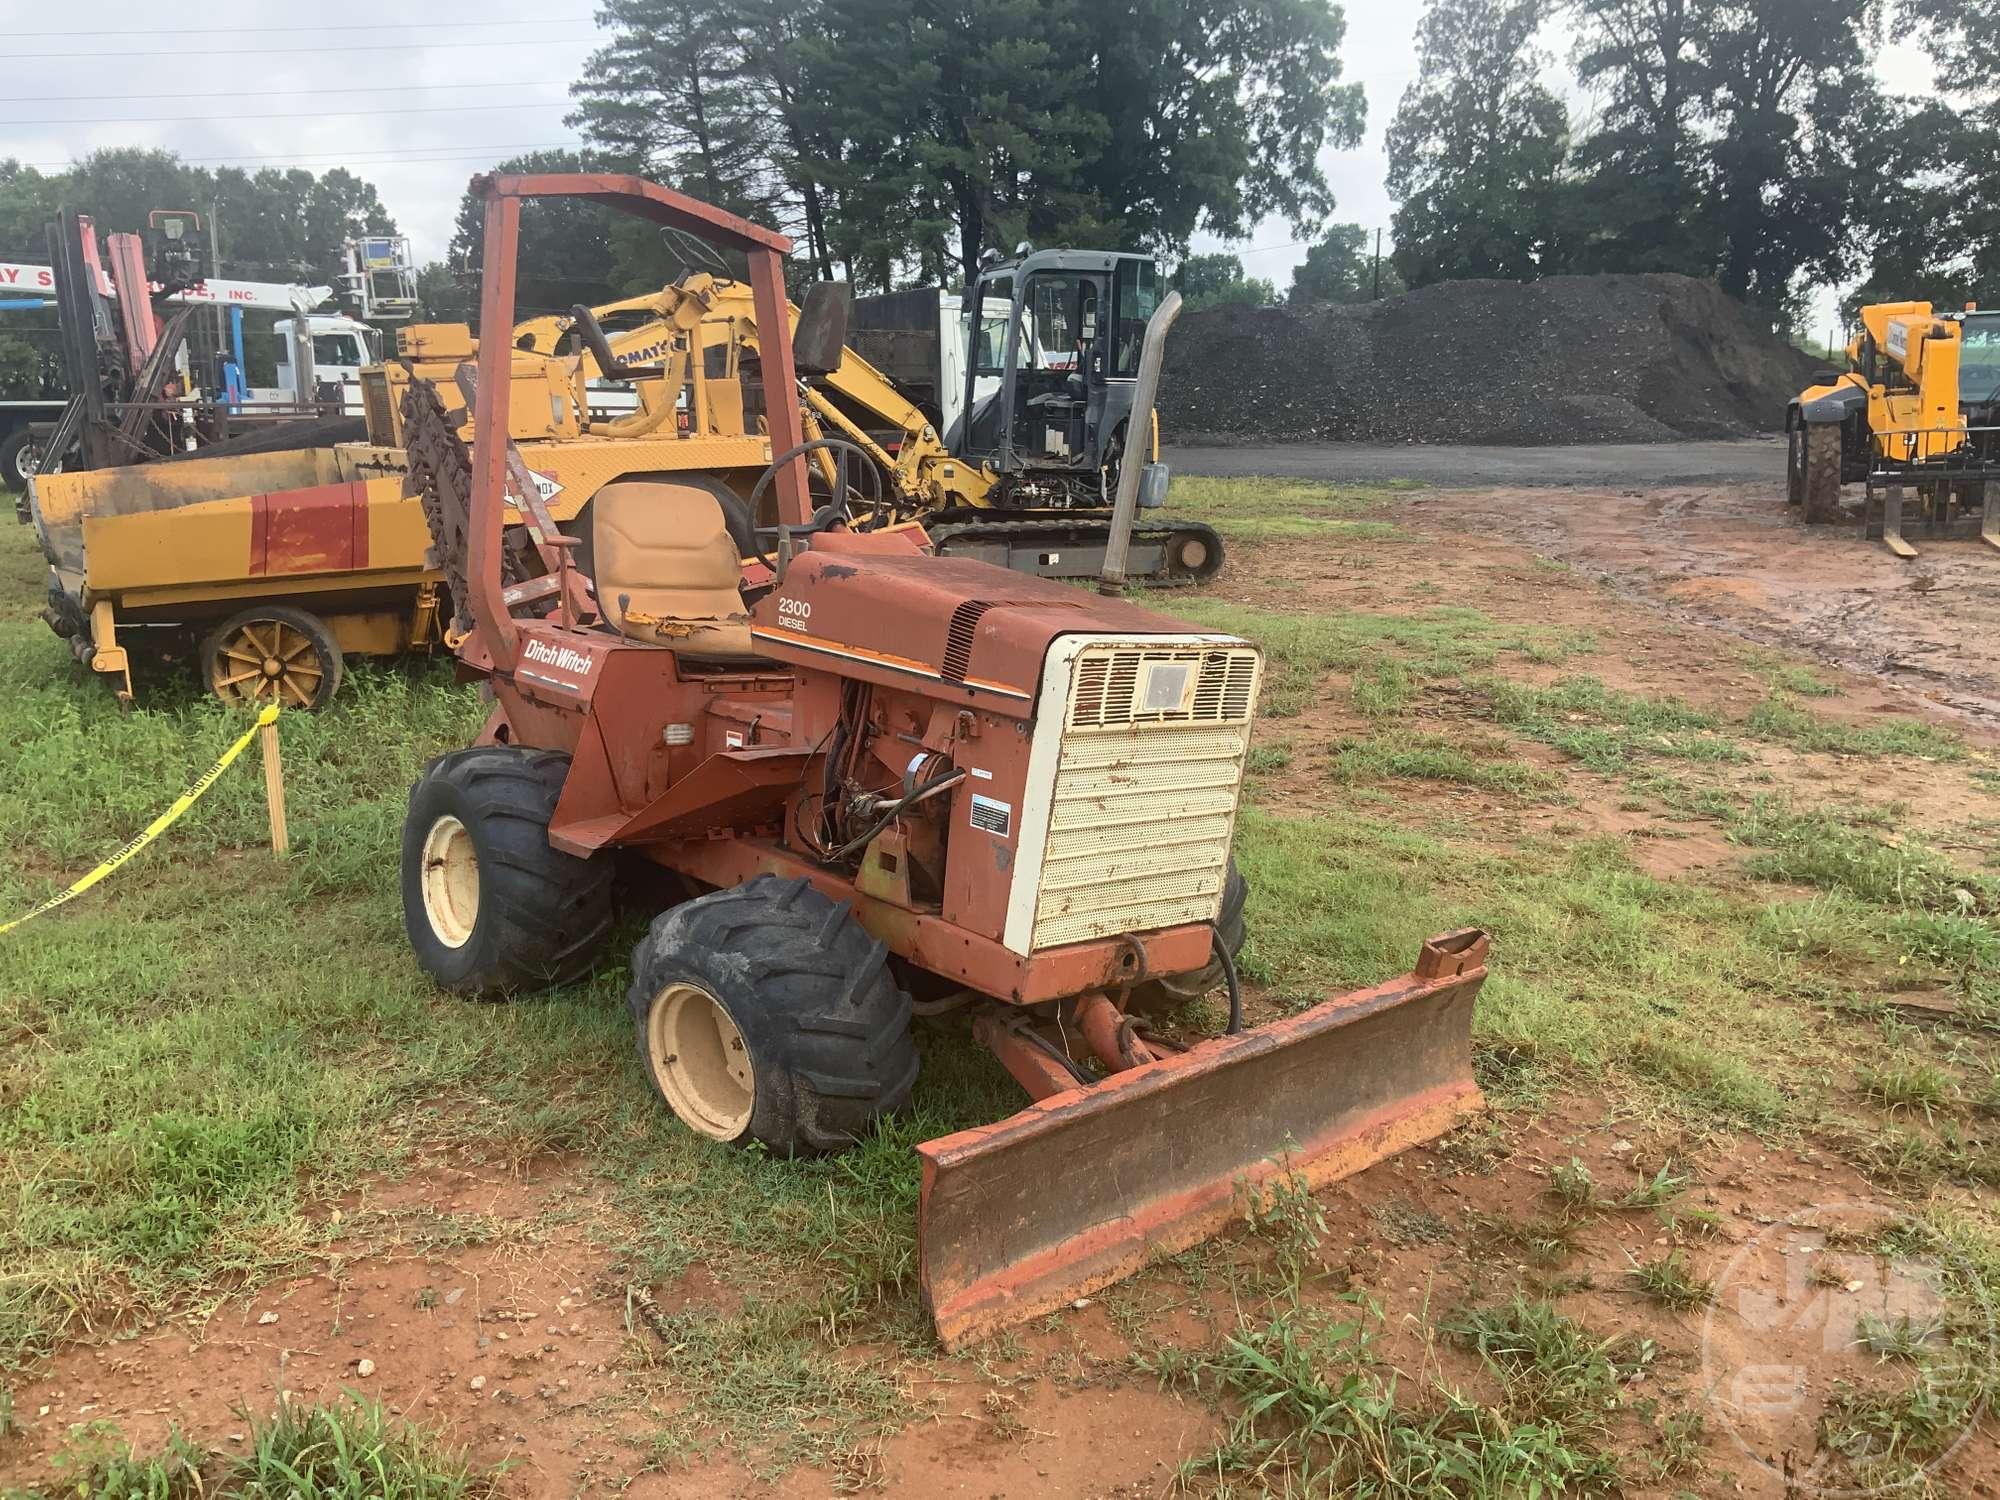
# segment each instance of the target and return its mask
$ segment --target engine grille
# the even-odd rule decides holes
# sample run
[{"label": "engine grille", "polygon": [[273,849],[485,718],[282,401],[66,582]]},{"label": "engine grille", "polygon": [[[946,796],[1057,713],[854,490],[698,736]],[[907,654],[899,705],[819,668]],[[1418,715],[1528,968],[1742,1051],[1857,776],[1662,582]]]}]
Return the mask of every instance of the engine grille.
[{"label": "engine grille", "polygon": [[1155,930],[1214,918],[1218,912],[1261,667],[1260,655],[1247,645],[1087,646],[1073,662],[1033,920],[1031,948],[1037,950],[1109,935]]}]

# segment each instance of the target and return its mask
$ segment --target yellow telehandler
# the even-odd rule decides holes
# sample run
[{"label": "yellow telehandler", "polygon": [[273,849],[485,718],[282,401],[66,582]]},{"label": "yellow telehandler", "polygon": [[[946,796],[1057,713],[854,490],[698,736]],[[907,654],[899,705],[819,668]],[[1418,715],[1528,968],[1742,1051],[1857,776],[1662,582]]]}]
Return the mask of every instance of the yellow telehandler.
[{"label": "yellow telehandler", "polygon": [[1849,370],[1823,374],[1793,401],[1788,411],[1788,503],[1801,506],[1808,525],[1838,520],[1842,484],[1864,483],[1867,536],[1882,540],[1899,558],[1916,558],[1906,527],[1936,539],[1976,535],[2000,549],[2000,508],[1987,501],[1989,482],[2000,481],[2000,312],[1981,313],[1971,304],[1961,313],[1937,313],[1929,302],[1871,304],[1860,311],[1862,330],[1848,347]]}]

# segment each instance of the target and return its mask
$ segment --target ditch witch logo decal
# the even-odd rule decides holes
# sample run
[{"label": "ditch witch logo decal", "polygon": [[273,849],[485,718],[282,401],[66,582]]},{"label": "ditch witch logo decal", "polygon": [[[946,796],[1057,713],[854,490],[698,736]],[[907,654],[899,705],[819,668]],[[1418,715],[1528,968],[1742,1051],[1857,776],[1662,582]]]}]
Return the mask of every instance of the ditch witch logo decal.
[{"label": "ditch witch logo decal", "polygon": [[593,658],[587,653],[565,646],[558,646],[543,639],[531,639],[523,652],[524,660],[582,676],[588,675],[593,665]]}]

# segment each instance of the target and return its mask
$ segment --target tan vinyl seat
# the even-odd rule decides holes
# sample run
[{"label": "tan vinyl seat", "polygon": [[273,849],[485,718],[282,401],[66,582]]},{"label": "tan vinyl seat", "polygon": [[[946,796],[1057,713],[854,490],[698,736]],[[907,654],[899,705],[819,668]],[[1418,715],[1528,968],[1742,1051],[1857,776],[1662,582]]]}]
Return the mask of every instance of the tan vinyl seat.
[{"label": "tan vinyl seat", "polygon": [[754,656],[747,612],[739,591],[740,559],[713,481],[691,478],[626,480],[604,486],[591,499],[592,559],[597,599],[608,623],[628,638],[708,657]]}]

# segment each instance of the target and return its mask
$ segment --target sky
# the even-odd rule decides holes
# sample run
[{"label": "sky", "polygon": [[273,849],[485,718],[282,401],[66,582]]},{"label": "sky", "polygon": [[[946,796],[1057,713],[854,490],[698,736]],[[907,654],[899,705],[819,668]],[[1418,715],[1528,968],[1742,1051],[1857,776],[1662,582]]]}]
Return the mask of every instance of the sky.
[{"label": "sky", "polygon": [[[544,11],[509,0],[482,10],[452,4],[399,10],[432,18],[409,26],[386,25],[317,0],[232,0],[168,13],[153,0],[0,0],[0,34],[9,52],[12,97],[0,100],[0,158],[12,156],[51,171],[99,146],[142,145],[174,149],[189,161],[212,165],[346,167],[373,182],[421,261],[443,256],[467,177],[523,150],[576,143],[563,121],[570,85],[600,38],[589,1],[551,0]],[[1367,137],[1358,149],[1326,152],[1321,160],[1338,199],[1337,219],[1387,229],[1392,206],[1384,189],[1386,127],[1415,69],[1416,0],[1349,0],[1342,68],[1367,91]],[[1288,223],[1268,221],[1239,243],[1197,237],[1196,250],[1235,250],[1250,273],[1284,288],[1306,249]],[[1906,43],[1882,51],[1879,69],[1888,88],[1923,93],[1929,86],[1926,59]],[[1552,35],[1550,81],[1581,115],[1591,107],[1562,62],[1563,39]],[[194,24],[161,26],[170,13]],[[1817,300],[1831,313],[1831,291]]]}]

